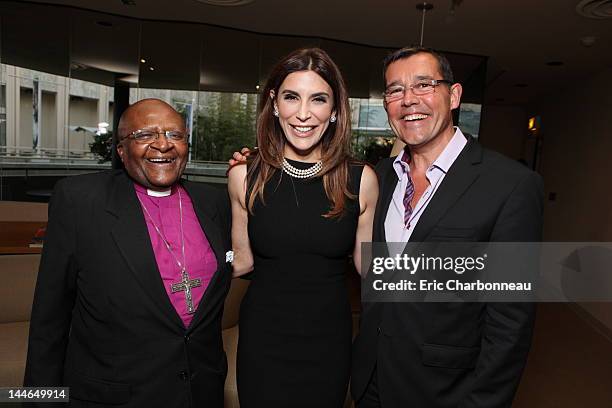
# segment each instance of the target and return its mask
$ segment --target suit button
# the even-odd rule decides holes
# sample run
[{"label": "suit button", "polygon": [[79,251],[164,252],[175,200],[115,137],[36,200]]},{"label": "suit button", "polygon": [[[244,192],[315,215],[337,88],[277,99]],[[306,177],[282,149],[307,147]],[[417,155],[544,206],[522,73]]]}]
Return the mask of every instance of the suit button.
[{"label": "suit button", "polygon": [[185,335],[184,338],[184,339],[187,344],[190,340],[190,336],[189,335]]},{"label": "suit button", "polygon": [[187,381],[188,379],[188,375],[186,371],[182,371],[178,373],[179,377],[180,378],[184,381]]},{"label": "suit button", "polygon": [[379,335],[382,331],[380,327],[377,328],[377,332]]}]

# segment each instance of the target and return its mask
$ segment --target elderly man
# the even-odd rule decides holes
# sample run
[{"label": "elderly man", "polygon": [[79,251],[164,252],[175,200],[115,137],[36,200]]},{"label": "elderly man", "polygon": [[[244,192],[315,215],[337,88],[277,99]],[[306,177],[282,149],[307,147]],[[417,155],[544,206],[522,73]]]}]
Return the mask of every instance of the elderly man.
[{"label": "elderly man", "polygon": [[[423,48],[404,48],[393,53],[385,61],[385,82],[384,105],[396,136],[407,145],[398,156],[382,160],[377,167],[380,185],[380,194],[374,221],[374,241],[399,242],[456,241],[493,242],[540,241],[541,233],[543,192],[539,176],[518,163],[481,147],[475,140],[453,127],[451,111],[459,106],[462,89],[454,80],[448,61],[436,52]],[[534,315],[534,305],[527,303],[364,303],[359,334],[355,340],[351,389],[358,408],[382,407],[459,408],[510,407],[525,363],[530,344]]]},{"label": "elderly man", "polygon": [[69,386],[72,406],[179,407],[222,407],[224,383],[227,365],[222,343],[220,320],[231,277],[231,266],[226,261],[226,253],[230,248],[229,206],[223,191],[180,179],[187,161],[188,143],[184,120],[171,106],[160,100],[146,99],[131,105],[121,117],[117,151],[126,169],[67,178],[57,184],[50,206],[48,233],[43,252],[33,304],[25,379],[25,386]]}]

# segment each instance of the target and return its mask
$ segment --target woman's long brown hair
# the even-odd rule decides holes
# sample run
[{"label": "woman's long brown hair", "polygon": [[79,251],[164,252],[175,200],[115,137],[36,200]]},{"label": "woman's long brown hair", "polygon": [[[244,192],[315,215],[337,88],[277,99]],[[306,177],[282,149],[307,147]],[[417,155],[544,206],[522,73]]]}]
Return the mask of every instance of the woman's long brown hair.
[{"label": "woman's long brown hair", "polygon": [[340,217],[343,213],[347,198],[355,198],[348,189],[349,173],[351,130],[350,107],[345,83],[339,69],[326,52],[318,48],[306,48],[296,50],[281,60],[272,70],[265,85],[259,105],[259,112],[257,126],[257,141],[258,151],[249,167],[247,175],[247,204],[249,212],[253,214],[253,208],[256,196],[264,203],[264,187],[274,174],[281,169],[286,140],[278,120],[273,114],[273,101],[270,91],[274,91],[274,95],[278,95],[278,90],[285,79],[290,73],[310,70],[322,77],[332,89],[337,121],[329,125],[322,137],[322,169],[318,176],[322,176],[325,192],[332,205],[330,211],[323,217]]}]

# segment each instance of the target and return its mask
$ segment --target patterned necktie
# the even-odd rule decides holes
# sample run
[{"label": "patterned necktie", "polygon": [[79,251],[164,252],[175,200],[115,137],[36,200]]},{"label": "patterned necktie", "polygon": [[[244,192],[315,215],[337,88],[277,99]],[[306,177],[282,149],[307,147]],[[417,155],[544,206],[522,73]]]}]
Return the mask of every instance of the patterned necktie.
[{"label": "patterned necktie", "polygon": [[[406,167],[402,166],[407,177],[407,183],[406,190],[404,195],[403,202],[405,210],[404,215],[404,223],[407,229],[410,227],[410,220],[413,210],[411,206],[411,201],[414,196],[414,186],[412,181],[410,175],[409,171],[407,171]],[[401,159],[405,164],[407,166],[409,166],[410,158],[409,154],[405,150]]]}]

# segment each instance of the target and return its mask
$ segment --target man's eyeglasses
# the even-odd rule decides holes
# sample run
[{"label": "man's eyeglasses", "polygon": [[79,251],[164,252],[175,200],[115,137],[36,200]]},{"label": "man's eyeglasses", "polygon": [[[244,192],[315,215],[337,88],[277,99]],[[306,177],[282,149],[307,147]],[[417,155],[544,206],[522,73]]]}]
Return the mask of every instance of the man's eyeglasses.
[{"label": "man's eyeglasses", "polygon": [[129,134],[122,139],[130,138],[139,143],[151,143],[158,139],[159,135],[163,134],[168,141],[175,143],[183,143],[187,142],[188,136],[186,132],[180,131],[168,130],[159,132],[151,130],[144,129],[140,129],[133,132]]},{"label": "man's eyeglasses", "polygon": [[408,85],[407,87],[403,85],[394,85],[390,86],[383,92],[383,96],[386,102],[392,102],[403,98],[407,88],[411,90],[414,95],[420,96],[430,94],[434,92],[436,87],[442,83],[452,84],[451,82],[443,79],[441,80],[432,79],[430,80],[421,80],[415,83]]}]

